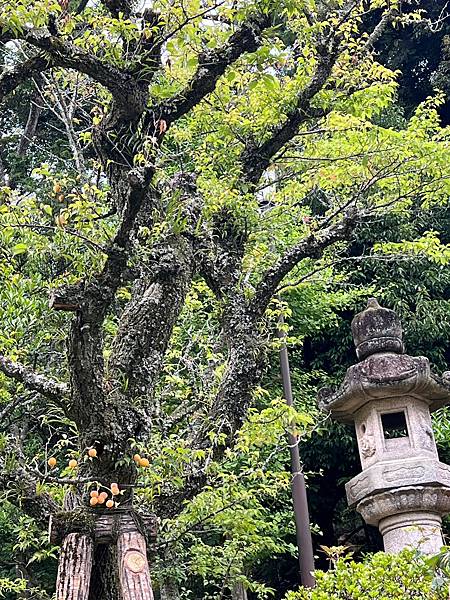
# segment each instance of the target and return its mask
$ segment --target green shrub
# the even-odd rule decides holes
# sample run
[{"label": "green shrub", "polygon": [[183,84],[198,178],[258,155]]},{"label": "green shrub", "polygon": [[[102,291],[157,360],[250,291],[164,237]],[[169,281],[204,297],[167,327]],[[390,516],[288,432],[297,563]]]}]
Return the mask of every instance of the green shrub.
[{"label": "green shrub", "polygon": [[398,555],[389,555],[381,552],[366,557],[364,562],[358,563],[344,557],[337,560],[334,567],[327,572],[317,571],[316,576],[317,585],[314,590],[302,588],[298,591],[288,593],[285,600],[405,600],[409,599],[420,600],[448,600],[450,597],[449,586],[444,584],[438,585],[432,568],[420,554],[410,551],[404,551]]}]

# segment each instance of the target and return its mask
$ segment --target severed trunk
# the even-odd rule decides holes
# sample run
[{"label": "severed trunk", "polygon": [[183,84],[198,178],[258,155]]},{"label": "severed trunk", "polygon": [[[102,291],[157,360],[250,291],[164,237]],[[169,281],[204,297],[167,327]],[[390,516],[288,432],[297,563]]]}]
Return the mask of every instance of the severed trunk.
[{"label": "severed trunk", "polygon": [[117,548],[119,575],[120,584],[122,595],[122,600],[153,600],[153,594],[147,557],[147,551],[145,539],[142,533],[135,528],[127,528],[122,530],[119,534],[117,542]]},{"label": "severed trunk", "polygon": [[92,538],[86,534],[78,533],[71,533],[65,537],[63,542],[59,564],[56,588],[56,600],[88,600],[91,574],[92,569],[94,544]]}]

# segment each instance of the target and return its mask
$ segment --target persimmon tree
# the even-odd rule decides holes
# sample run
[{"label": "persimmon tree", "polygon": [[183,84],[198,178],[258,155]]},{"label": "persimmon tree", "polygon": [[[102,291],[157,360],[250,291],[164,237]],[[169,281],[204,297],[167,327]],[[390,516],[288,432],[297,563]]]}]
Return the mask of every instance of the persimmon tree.
[{"label": "persimmon tree", "polygon": [[[376,61],[375,45],[386,27],[421,18],[407,2],[275,0],[236,1],[156,1],[142,8],[127,0],[103,0],[97,4],[43,0],[20,2],[3,1],[0,22],[3,62],[0,87],[4,121],[15,122],[11,110],[23,93],[30,103],[27,126],[2,146],[0,219],[2,302],[0,367],[4,386],[1,417],[4,430],[0,483],[8,500],[43,527],[55,512],[99,514],[97,490],[102,489],[117,511],[132,515],[146,509],[181,532],[169,538],[176,544],[183,536],[183,525],[208,505],[230,525],[234,502],[252,513],[251,485],[236,488],[236,471],[248,472],[250,458],[258,460],[264,427],[252,428],[255,406],[263,410],[261,382],[273,344],[275,319],[283,306],[276,298],[285,289],[334,273],[357,226],[389,211],[429,210],[448,199],[448,133],[440,128],[437,112],[440,96],[423,103],[402,130],[381,125],[377,119],[396,97],[396,75]],[[96,548],[90,598],[118,598],[114,551],[99,544]],[[273,453],[288,426],[298,431],[310,425],[308,417],[274,404],[262,422],[279,424],[266,441]],[[378,244],[376,253],[425,252],[440,260],[449,253],[432,231],[399,248]],[[229,543],[238,565],[220,570],[224,590],[242,581],[245,551]],[[46,150],[36,143],[40,123],[57,129],[59,141]],[[26,179],[9,176],[16,154],[30,161]],[[258,545],[261,530],[250,541],[256,557],[271,547]],[[210,492],[213,481],[229,500],[228,506]],[[171,563],[169,543],[160,545],[160,559]],[[353,303],[360,291],[343,293],[342,302]],[[204,555],[198,564],[213,564],[217,557]],[[319,305],[327,306],[325,283]],[[286,493],[288,476],[278,486]]]}]

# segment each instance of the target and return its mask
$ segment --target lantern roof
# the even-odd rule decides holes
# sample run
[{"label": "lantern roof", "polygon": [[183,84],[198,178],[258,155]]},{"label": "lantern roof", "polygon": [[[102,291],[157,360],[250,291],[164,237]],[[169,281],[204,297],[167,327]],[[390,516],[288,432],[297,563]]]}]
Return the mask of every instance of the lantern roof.
[{"label": "lantern roof", "polygon": [[380,306],[376,299],[370,299],[367,308],[355,316],[352,322],[352,331],[357,355],[360,362],[348,369],[342,384],[338,389],[324,388],[319,392],[319,406],[322,410],[331,411],[334,417],[343,421],[353,421],[353,414],[369,402],[387,398],[395,399],[410,396],[417,398],[427,403],[431,411],[450,403],[450,372],[446,372],[440,377],[431,372],[429,361],[426,357],[413,357],[404,353],[402,329],[399,318],[394,311]]}]

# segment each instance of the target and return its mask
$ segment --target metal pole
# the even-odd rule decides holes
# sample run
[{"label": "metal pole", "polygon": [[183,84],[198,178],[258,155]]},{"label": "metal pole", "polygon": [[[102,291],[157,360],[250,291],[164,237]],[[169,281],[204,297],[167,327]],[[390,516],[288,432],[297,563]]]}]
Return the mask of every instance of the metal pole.
[{"label": "metal pole", "polygon": [[[301,582],[304,587],[311,588],[315,586],[314,569],[314,559],[309,517],[308,504],[305,481],[301,466],[297,435],[288,432],[288,437],[291,460],[292,484],[291,483],[295,520]],[[293,406],[293,400],[288,353],[285,340],[286,335],[283,329],[284,319],[280,314],[278,336],[281,341],[280,358],[284,396],[288,406]]]}]

